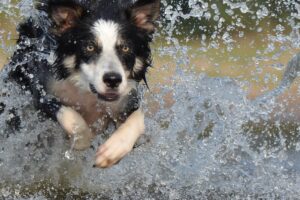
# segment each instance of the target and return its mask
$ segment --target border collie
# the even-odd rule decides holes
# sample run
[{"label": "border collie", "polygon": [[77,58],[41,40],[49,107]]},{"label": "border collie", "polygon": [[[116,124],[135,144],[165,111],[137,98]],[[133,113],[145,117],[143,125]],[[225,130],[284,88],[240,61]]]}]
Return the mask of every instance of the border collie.
[{"label": "border collie", "polygon": [[132,150],[135,143],[144,130],[144,115],[139,105],[137,86],[140,81],[145,80],[146,69],[151,66],[151,52],[149,44],[152,40],[152,36],[155,30],[155,20],[159,17],[160,9],[160,0],[138,0],[133,3],[122,3],[112,0],[42,0],[37,3],[38,17],[31,17],[19,26],[19,38],[17,42],[17,49],[11,59],[10,77],[32,93],[36,108],[49,117],[58,121],[69,137],[74,138],[76,149],[81,150],[88,148],[95,134],[105,130],[109,122],[116,122],[117,129],[107,141],[97,149],[95,167],[109,167],[115,164],[128,153]]}]

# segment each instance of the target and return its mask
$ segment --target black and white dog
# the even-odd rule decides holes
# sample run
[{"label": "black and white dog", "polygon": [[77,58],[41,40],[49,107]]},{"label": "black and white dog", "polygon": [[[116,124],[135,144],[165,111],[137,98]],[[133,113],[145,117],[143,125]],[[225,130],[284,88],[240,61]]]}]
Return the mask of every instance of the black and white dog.
[{"label": "black and white dog", "polygon": [[160,0],[138,0],[133,3],[126,4],[113,0],[42,0],[37,5],[37,9],[40,13],[39,17],[29,18],[18,27],[19,34],[18,47],[11,60],[11,68],[10,76],[24,88],[30,91],[33,95],[37,109],[53,119],[57,120],[70,137],[75,137],[75,149],[82,149],[88,148],[95,134],[106,129],[109,122],[113,121],[117,123],[117,129],[113,134],[97,151],[95,165],[97,167],[109,167],[115,164],[128,153],[130,152],[138,138],[144,131],[144,115],[139,106],[139,101],[137,93],[137,84],[144,79],[147,69],[151,64],[151,53],[149,45],[152,39],[152,35],[155,29],[155,21],[158,17],[160,12]]}]

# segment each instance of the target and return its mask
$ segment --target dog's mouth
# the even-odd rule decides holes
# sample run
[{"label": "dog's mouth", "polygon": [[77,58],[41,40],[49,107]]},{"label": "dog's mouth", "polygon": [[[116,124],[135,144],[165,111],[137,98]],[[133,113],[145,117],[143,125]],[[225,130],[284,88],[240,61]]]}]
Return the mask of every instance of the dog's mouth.
[{"label": "dog's mouth", "polygon": [[120,94],[119,96],[118,92],[114,91],[109,91],[105,93],[99,93],[96,89],[94,85],[90,84],[90,88],[93,93],[97,95],[98,99],[110,102],[116,101],[120,98]]}]

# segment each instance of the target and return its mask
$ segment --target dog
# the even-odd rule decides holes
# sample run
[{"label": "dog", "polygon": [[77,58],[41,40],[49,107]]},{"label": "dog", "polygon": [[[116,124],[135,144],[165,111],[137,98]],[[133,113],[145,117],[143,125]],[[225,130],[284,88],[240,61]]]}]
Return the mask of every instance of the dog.
[{"label": "dog", "polygon": [[140,107],[140,100],[138,96],[137,86],[143,79],[147,85],[145,74],[152,63],[150,46],[156,27],[156,21],[160,14],[160,0],[138,0],[132,3],[122,3],[111,0],[44,0],[38,2],[36,6],[38,13],[38,17],[30,17],[18,26],[19,37],[17,44],[17,48],[11,59],[9,77],[21,85],[22,89],[31,91],[35,106],[39,111],[60,124],[69,137],[74,139],[74,149],[83,150],[91,146],[91,142],[96,133],[100,133],[105,130],[110,122],[114,122],[117,128],[108,140],[98,148],[94,167],[105,168],[113,166],[131,151],[137,140],[144,131],[144,114]]}]

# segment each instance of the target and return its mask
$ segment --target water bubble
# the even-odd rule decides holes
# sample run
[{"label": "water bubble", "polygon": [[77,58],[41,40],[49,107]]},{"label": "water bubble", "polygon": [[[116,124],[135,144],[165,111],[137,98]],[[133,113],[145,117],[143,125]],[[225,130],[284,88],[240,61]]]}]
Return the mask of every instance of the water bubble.
[{"label": "water bubble", "polygon": [[66,159],[71,160],[75,160],[75,156],[73,150],[71,149],[72,150],[68,150],[64,153],[66,154],[64,155]]},{"label": "water bubble", "polygon": [[240,9],[242,13],[246,13],[250,10],[249,9],[246,4],[242,4],[240,8]]},{"label": "water bubble", "polygon": [[268,7],[262,6],[261,9],[256,12],[256,14],[259,20],[260,19],[261,19],[268,16],[269,14],[269,10],[266,8]]}]

